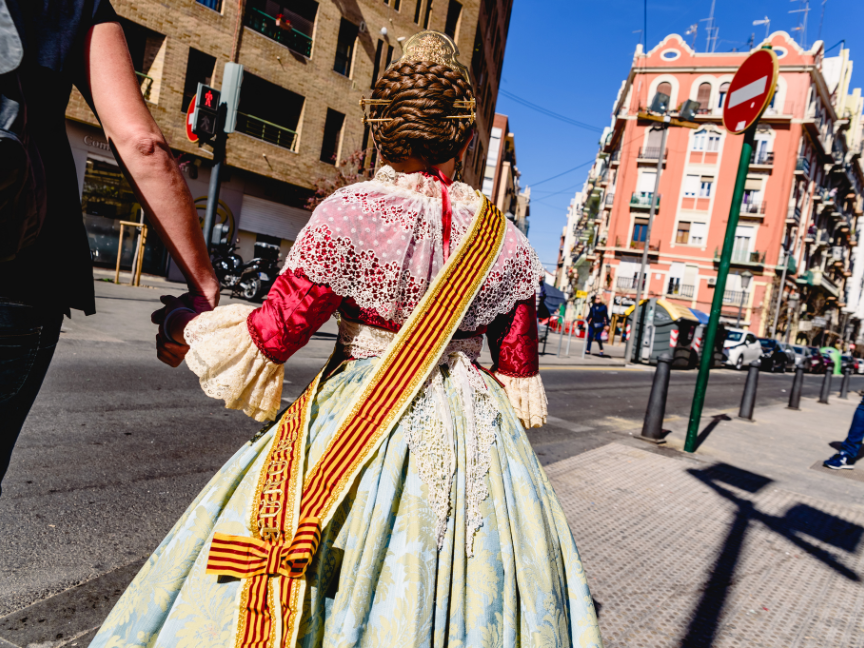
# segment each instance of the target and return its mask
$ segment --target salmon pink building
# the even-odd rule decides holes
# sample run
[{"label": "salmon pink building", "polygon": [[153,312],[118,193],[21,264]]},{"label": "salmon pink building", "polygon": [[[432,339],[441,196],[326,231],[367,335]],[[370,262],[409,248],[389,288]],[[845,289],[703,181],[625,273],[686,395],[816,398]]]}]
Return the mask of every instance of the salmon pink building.
[{"label": "salmon pink building", "polygon": [[[648,246],[650,267],[643,279],[646,293],[706,312],[710,310],[743,139],[727,132],[721,122],[722,107],[732,76],[749,53],[695,53],[680,36],[670,35],[645,55],[639,48],[614,106],[612,124],[601,143],[601,152],[579,197],[578,218],[564,236],[573,243],[563,253],[559,276],[574,295],[598,294],[619,314],[632,304],[639,278],[642,249]],[[821,41],[805,52],[789,35],[779,31],[767,39],[779,57],[780,73],[774,99],[760,121],[735,237],[732,266],[723,298],[723,322],[735,325],[740,307],[742,324],[760,335],[769,334],[778,311],[778,334],[809,341],[838,332],[850,322],[845,309],[845,279],[851,275],[851,249],[857,245],[857,219],[861,213],[860,106],[855,115],[846,101],[851,64],[846,55],[839,64],[824,58]],[[669,126],[666,152],[660,160],[661,125],[641,118],[657,92],[668,94],[672,111],[686,100],[698,101],[697,129]],[[662,167],[658,207],[649,241],[647,234],[648,216],[657,173]],[[743,290],[742,276],[746,271],[753,275],[748,291]]]}]

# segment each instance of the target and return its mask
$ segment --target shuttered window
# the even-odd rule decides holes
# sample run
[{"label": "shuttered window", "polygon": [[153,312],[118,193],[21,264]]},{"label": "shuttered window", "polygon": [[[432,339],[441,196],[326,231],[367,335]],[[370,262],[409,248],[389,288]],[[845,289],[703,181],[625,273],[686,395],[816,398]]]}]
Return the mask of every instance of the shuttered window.
[{"label": "shuttered window", "polygon": [[700,105],[700,109],[708,109],[710,100],[711,90],[712,88],[710,83],[704,82],[699,87],[698,92],[696,100]]},{"label": "shuttered window", "polygon": [[683,244],[689,244],[690,226],[691,226],[690,222],[679,222],[676,233],[676,243]]},{"label": "shuttered window", "polygon": [[707,224],[694,222],[690,226],[690,238],[689,243],[692,245],[704,245],[707,232]]},{"label": "shuttered window", "polygon": [[311,216],[311,212],[300,208],[289,206],[259,198],[246,195],[244,197],[238,229],[257,234],[262,234],[290,241],[294,241]]}]

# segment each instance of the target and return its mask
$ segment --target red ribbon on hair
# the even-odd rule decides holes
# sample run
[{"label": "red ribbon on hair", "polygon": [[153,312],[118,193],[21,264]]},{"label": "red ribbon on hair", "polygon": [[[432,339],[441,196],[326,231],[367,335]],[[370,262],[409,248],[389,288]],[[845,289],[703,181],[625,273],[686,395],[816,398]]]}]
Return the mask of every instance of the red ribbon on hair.
[{"label": "red ribbon on hair", "polygon": [[447,187],[451,185],[453,181],[440,170],[436,167],[430,166],[427,170],[422,172],[424,176],[437,179],[441,187],[442,197],[442,225],[443,257],[445,263],[449,257],[450,251],[451,228],[452,218],[452,208]]}]

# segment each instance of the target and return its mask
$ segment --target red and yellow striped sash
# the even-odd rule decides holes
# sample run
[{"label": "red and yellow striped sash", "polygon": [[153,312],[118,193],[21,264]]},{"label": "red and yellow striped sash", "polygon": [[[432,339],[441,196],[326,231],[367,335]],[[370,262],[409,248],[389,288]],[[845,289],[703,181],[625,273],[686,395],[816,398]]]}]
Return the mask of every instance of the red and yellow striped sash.
[{"label": "red and yellow striped sash", "polygon": [[476,296],[503,245],[506,219],[485,197],[470,230],[415,309],[343,415],[326,450],[301,483],[310,409],[320,378],[320,374],[284,415],[261,473],[251,523],[254,538],[215,534],[208,555],[207,573],[243,578],[235,648],[293,648],[296,642],[306,582],[303,577],[318,548],[323,530],[369,459],[392,430],[424,384]]}]

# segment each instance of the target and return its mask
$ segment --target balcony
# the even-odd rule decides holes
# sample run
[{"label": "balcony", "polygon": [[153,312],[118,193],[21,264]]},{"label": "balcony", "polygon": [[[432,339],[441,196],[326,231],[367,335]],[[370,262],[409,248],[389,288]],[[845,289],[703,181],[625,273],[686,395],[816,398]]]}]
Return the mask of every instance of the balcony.
[{"label": "balcony", "polygon": [[[652,160],[657,161],[660,157],[660,146],[655,146],[653,147],[642,147],[639,152],[638,157],[639,160]],[[665,151],[663,156],[665,161],[668,157],[668,151],[669,150]]]},{"label": "balcony", "polygon": [[611,153],[609,160],[610,164],[615,163],[620,163],[621,151],[622,150],[618,149]]},{"label": "balcony", "polygon": [[744,305],[746,298],[747,293],[743,291],[725,290],[723,297],[723,303],[737,306],[740,305]]},{"label": "balcony", "polygon": [[243,133],[250,136],[289,150],[296,153],[297,133],[289,129],[253,116],[238,112],[237,116],[236,131]]},{"label": "balcony", "polygon": [[151,93],[154,81],[153,77],[147,75],[141,72],[134,72],[138,78],[142,94],[145,101],[150,101]]},{"label": "balcony", "polygon": [[798,224],[801,219],[801,211],[800,207],[796,206],[790,206],[787,211],[786,224]]},{"label": "balcony", "polygon": [[[632,241],[631,239],[629,246],[629,250],[645,250],[645,241]],[[660,244],[649,244],[648,247],[649,253],[654,254],[658,254],[660,250]]]},{"label": "balcony", "polygon": [[614,199],[614,193],[609,193],[605,195],[604,203],[606,207],[610,207],[613,205]]},{"label": "balcony", "polygon": [[810,176],[810,163],[808,159],[801,157],[799,157],[796,162],[795,171],[796,174],[802,174],[808,177]]},{"label": "balcony", "polygon": [[760,217],[765,217],[767,201],[752,200],[751,202],[742,203],[739,213],[743,216]]},{"label": "balcony", "polygon": [[774,160],[774,152],[764,152],[766,151],[759,152],[753,151],[751,155],[750,162],[750,166],[773,166]]},{"label": "balcony", "polygon": [[[731,259],[731,263],[736,265],[755,266],[764,266],[765,258],[765,254],[757,251],[756,252],[752,252],[744,250],[733,250]],[[714,258],[714,263],[719,263],[720,259],[720,254],[719,249],[715,249]]]},{"label": "balcony", "polygon": [[[635,208],[650,209],[653,196],[653,192],[634,192],[631,197],[630,206]],[[656,203],[656,208],[659,208],[661,196],[658,195]]]},{"label": "balcony", "polygon": [[683,298],[692,299],[695,293],[695,286],[693,285],[682,284],[670,281],[666,293],[668,295]]},{"label": "balcony", "polygon": [[313,23],[290,11],[283,9],[283,13],[278,17],[274,17],[254,7],[250,7],[246,13],[245,26],[267,37],[308,58],[311,54],[312,44],[311,36]]},{"label": "balcony", "polygon": [[[616,283],[617,290],[628,291],[637,291],[638,279],[635,277],[618,277]],[[643,276],[642,286],[642,290],[645,291],[646,281],[647,277]]]}]

